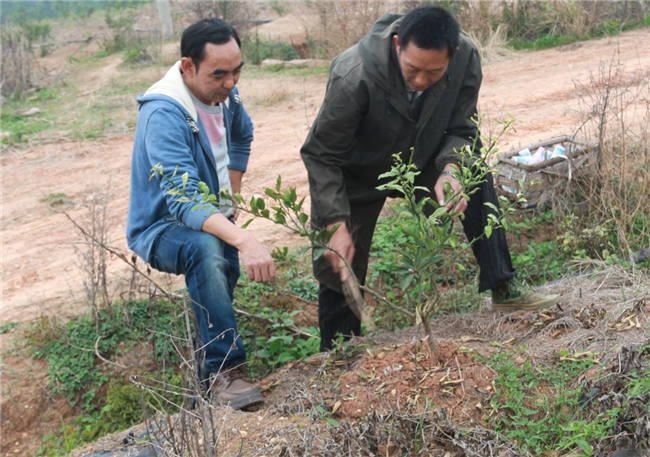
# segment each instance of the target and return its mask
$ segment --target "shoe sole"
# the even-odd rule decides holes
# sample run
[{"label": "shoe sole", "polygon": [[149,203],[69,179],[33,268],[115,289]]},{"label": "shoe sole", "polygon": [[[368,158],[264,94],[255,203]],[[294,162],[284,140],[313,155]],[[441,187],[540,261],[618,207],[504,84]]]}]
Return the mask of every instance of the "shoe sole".
[{"label": "shoe sole", "polygon": [[508,311],[525,310],[529,311],[543,309],[554,305],[558,303],[560,296],[555,294],[552,298],[547,298],[536,302],[528,303],[502,303],[492,304],[492,309],[499,311]]}]

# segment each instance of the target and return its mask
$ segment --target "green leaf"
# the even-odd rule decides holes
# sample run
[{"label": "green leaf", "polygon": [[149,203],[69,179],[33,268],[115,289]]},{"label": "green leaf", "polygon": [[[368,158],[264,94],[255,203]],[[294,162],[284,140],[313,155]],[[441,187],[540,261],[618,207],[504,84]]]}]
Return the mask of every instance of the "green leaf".
[{"label": "green leaf", "polygon": [[332,418],[331,417],[327,417],[326,420],[330,426],[331,426],[336,428],[340,426],[338,422]]},{"label": "green leaf", "polygon": [[408,274],[404,276],[400,282],[400,287],[401,285],[402,290],[405,290],[412,284],[414,277],[412,274]]},{"label": "green leaf", "polygon": [[188,181],[189,176],[188,172],[185,172],[181,177],[182,185],[182,189],[185,189]]},{"label": "green leaf", "polygon": [[286,219],[284,215],[282,213],[278,212],[276,212],[274,216],[275,223],[284,224],[286,223]]},{"label": "green leaf", "polygon": [[486,225],[484,228],[484,232],[486,237],[489,238],[491,237],[492,231],[492,226],[490,225]]},{"label": "green leaf", "polygon": [[493,203],[489,202],[484,202],[483,204],[487,207],[493,210],[493,211],[498,213],[498,208]]},{"label": "green leaf", "polygon": [[198,183],[198,187],[201,192],[205,194],[206,194],[210,193],[208,185],[204,182],[203,181],[199,181]]},{"label": "green leaf", "polygon": [[280,194],[274,190],[270,188],[266,188],[265,190],[265,194],[271,198],[275,200],[276,200],[279,198]]},{"label": "green leaf", "polygon": [[443,216],[447,214],[447,210],[446,206],[442,206],[438,208],[437,208],[431,216],[431,218],[435,219],[439,219],[443,217]]},{"label": "green leaf", "polygon": [[576,445],[583,451],[589,455],[591,455],[591,454],[593,450],[592,446],[583,439],[576,439]]},{"label": "green leaf", "polygon": [[296,211],[300,211],[301,210],[304,203],[306,197],[302,197],[298,203],[295,206]]},{"label": "green leaf", "polygon": [[251,196],[251,198],[249,204],[250,209],[253,214],[256,215],[258,214],[257,208],[256,204],[257,206],[256,200],[257,200],[255,196]]},{"label": "green leaf", "polygon": [[245,229],[246,228],[252,223],[254,219],[252,218],[251,218],[242,224],[241,228]]}]

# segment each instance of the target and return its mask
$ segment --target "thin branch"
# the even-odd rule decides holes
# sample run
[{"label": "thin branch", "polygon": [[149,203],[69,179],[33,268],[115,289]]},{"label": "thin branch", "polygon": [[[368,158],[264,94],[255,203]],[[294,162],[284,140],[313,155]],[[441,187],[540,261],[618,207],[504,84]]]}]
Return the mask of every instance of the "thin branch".
[{"label": "thin branch", "polygon": [[94,350],[95,354],[99,359],[108,364],[111,364],[120,368],[125,369],[130,368],[120,363],[109,360],[105,358],[100,354],[98,346],[99,342],[102,337],[100,334],[95,341]]},{"label": "thin branch", "polygon": [[369,293],[384,303],[396,310],[407,315],[412,318],[415,318],[415,313],[410,311],[395,304],[371,288],[360,284],[359,287],[364,291]]},{"label": "thin branch", "polygon": [[[262,317],[245,311],[237,308],[233,306],[233,310],[237,313],[246,317],[254,319],[269,324],[279,324],[279,322],[271,319]],[[291,325],[286,327],[293,333],[299,336],[303,336],[309,338],[315,337],[313,335],[305,331],[294,325]]]},{"label": "thin branch", "polygon": [[172,293],[168,291],[154,280],[146,273],[141,270],[135,263],[129,260],[126,254],[117,248],[108,245],[91,234],[69,215],[67,212],[63,211],[63,213],[74,226],[81,232],[83,236],[97,244],[98,246],[114,255],[129,265],[134,270],[141,275],[156,288],[162,292],[170,301],[174,302],[177,300],[185,298],[181,295]]}]

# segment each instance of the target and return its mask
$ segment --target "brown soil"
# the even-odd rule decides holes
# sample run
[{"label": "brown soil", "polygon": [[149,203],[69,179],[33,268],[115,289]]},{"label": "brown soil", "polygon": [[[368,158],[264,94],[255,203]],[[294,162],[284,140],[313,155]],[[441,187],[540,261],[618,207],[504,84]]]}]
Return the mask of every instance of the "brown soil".
[{"label": "brown soil", "polygon": [[[24,323],[42,315],[65,316],[84,310],[83,271],[80,267],[81,238],[59,210],[64,207],[74,219],[83,220],[86,214],[82,204],[88,195],[108,190],[108,243],[126,251],[124,231],[128,200],[131,135],[88,141],[43,142],[5,149],[0,157],[2,172],[2,221],[0,225],[2,302],[0,311],[3,323],[14,321]],[[342,362],[342,372],[329,378],[340,385],[340,392],[323,394],[330,412],[339,400],[335,420],[364,416],[369,412],[400,405],[418,410],[426,399],[437,407],[445,406],[458,423],[483,423],[484,397],[490,393],[491,374],[479,361],[461,349],[461,335],[533,346],[549,358],[560,343],[571,349],[594,347],[612,349],[628,340],[604,339],[598,329],[588,330],[574,314],[561,313],[549,318],[526,314],[500,319],[485,310],[473,315],[446,318],[436,328],[442,355],[436,360],[421,344],[401,335],[383,335],[381,341],[372,340],[372,350],[354,362]],[[484,133],[498,130],[494,121],[512,115],[518,119],[517,130],[507,135],[501,143],[502,151],[576,130],[580,115],[575,81],[584,83],[613,59],[622,65],[627,79],[632,82],[650,71],[650,55],[638,44],[650,41],[650,28],[611,37],[533,53],[520,53],[499,62],[485,64],[479,110],[487,118]],[[301,196],[309,193],[306,175],[298,151],[323,97],[326,79],[325,75],[305,77],[271,76],[251,78],[244,75],[239,87],[257,128],[253,151],[243,190],[245,194],[260,193],[281,174],[284,184],[295,186]],[[48,397],[45,368],[41,362],[12,356],[12,333],[0,335],[2,351],[2,454],[7,455],[28,455],[38,447],[38,437],[58,427],[72,413],[64,401]],[[288,366],[266,381],[267,403],[276,407],[256,413],[255,419],[244,413],[232,413],[233,425],[261,438],[266,435],[260,430],[296,426],[290,415],[278,413],[278,405],[287,402],[288,385],[321,368],[323,359]],[[299,244],[282,229],[257,220],[248,228],[269,246]],[[647,301],[638,307],[642,328],[630,328],[615,315],[607,329],[636,341],[647,337]],[[129,279],[129,269],[118,259],[110,259],[111,290],[118,291]],[[567,286],[555,290],[572,296],[566,306],[588,305]],[[111,62],[103,70],[115,77],[127,71]],[[66,200],[55,205],[46,198],[55,193],[65,193]],[[167,285],[181,285],[181,278],[156,276]],[[606,308],[612,303],[595,295],[592,304]],[[484,353],[490,350],[488,344],[479,343]],[[385,347],[393,337],[397,346]],[[584,329],[589,338],[574,330]],[[287,409],[298,411],[305,404]]]},{"label": "brown soil", "polygon": [[341,377],[341,392],[344,399],[340,415],[352,418],[365,417],[373,411],[382,410],[401,409],[409,412],[420,413],[433,406],[431,402],[435,399],[435,409],[443,408],[450,411],[451,417],[457,424],[467,425],[483,408],[482,400],[491,394],[493,371],[475,359],[471,354],[460,352],[456,344],[445,341],[439,343],[437,356],[432,353],[428,345],[422,341],[397,346],[391,350],[365,355],[356,367]]}]

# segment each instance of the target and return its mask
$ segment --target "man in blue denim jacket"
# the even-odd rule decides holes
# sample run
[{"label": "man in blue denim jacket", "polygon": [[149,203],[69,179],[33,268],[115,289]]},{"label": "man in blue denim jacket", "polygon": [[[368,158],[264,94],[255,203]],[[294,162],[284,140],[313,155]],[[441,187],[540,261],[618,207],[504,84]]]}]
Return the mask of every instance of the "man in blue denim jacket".
[{"label": "man in blue denim jacket", "polygon": [[[200,360],[200,373],[209,394],[236,409],[248,407],[263,400],[258,390],[245,379],[245,370],[241,369],[246,360],[244,346],[238,334],[232,303],[233,291],[239,275],[239,258],[253,281],[270,282],[275,281],[275,267],[269,252],[253,235],[234,224],[234,212],[227,202],[220,205],[203,205],[197,209],[194,203],[182,202],[168,191],[182,187],[186,173],[185,191],[190,195],[197,191],[199,182],[205,182],[212,193],[217,194],[224,189],[231,193],[239,192],[243,175],[247,165],[253,133],[253,125],[242,103],[236,87],[243,65],[238,34],[230,25],[218,19],[203,19],[187,28],[181,39],[181,59],[156,83],[138,98],[139,112],[133,152],[130,202],[127,226],[128,246],[157,270],[184,275],[198,324],[201,347],[197,349]],[[151,177],[154,165],[163,170],[163,177]]]}]

